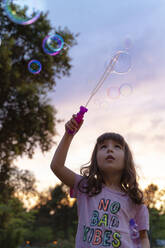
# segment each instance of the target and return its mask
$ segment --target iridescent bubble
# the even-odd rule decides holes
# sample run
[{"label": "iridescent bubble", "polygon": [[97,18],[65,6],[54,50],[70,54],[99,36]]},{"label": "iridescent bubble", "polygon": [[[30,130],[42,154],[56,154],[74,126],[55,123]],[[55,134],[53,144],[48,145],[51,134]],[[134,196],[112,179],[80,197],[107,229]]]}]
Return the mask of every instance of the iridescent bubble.
[{"label": "iridescent bubble", "polygon": [[57,35],[54,35],[50,36],[47,40],[47,44],[50,50],[55,51],[53,52],[59,51],[63,48],[64,42],[62,37],[56,34]]},{"label": "iridescent bubble", "polygon": [[119,88],[116,86],[112,86],[107,89],[107,94],[108,98],[115,99],[117,99],[120,95]]},{"label": "iridescent bubble", "polygon": [[44,38],[42,45],[43,49],[45,53],[51,55],[51,56],[55,56],[56,54],[60,53],[60,52],[64,45],[64,41],[62,37],[60,35],[56,34],[54,35],[49,35]]},{"label": "iridescent bubble", "polygon": [[127,83],[123,84],[122,84],[119,89],[120,94],[121,96],[125,96],[125,97],[130,95],[132,93],[132,89],[133,90],[131,85],[129,84],[125,84]]},{"label": "iridescent bubble", "polygon": [[[38,20],[39,16],[40,18],[41,11],[40,11],[35,8],[37,6],[38,8],[36,1],[32,1],[28,0],[24,1],[25,0],[3,0],[4,8],[7,15],[9,19],[13,22],[17,24],[24,25],[28,25],[33,23]],[[25,7],[26,8],[26,12],[24,15],[22,11]],[[31,5],[33,5],[33,9],[29,15]],[[26,16],[27,14],[28,16],[28,17]],[[26,1],[26,6],[25,4]]]},{"label": "iridescent bubble", "polygon": [[42,68],[42,67],[41,63],[37,60],[31,60],[28,64],[28,69],[32,74],[36,74],[40,73],[40,72]]}]

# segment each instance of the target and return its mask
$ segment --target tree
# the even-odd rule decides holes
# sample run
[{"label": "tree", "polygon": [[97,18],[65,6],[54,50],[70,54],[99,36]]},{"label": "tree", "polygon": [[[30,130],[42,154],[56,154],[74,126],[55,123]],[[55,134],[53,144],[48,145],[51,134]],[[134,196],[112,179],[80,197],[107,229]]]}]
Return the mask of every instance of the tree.
[{"label": "tree", "polygon": [[27,213],[20,200],[18,199],[13,197],[8,200],[8,204],[1,203],[2,201],[1,196],[0,198],[0,247],[5,248],[10,248],[17,247],[23,242],[24,238],[29,231],[29,227],[34,221],[35,217],[34,215],[35,211],[30,211],[32,212]]},{"label": "tree", "polygon": [[[26,155],[30,158],[32,158],[36,147],[40,147],[43,153],[49,150],[55,142],[53,140],[53,136],[57,134],[55,127],[56,122],[60,122],[63,120],[57,120],[55,116],[57,112],[49,103],[49,99],[46,98],[48,92],[51,91],[56,84],[55,78],[59,78],[63,75],[69,76],[69,72],[71,68],[70,60],[72,59],[68,56],[69,48],[76,44],[75,38],[78,34],[74,36],[66,27],[63,31],[59,26],[59,29],[54,31],[59,33],[63,38],[67,47],[63,52],[55,56],[51,56],[44,54],[41,44],[42,44],[42,39],[53,29],[47,19],[47,14],[41,14],[40,19],[35,23],[26,27],[10,22],[2,7],[2,1],[0,1],[0,20],[1,24],[0,29],[2,44],[0,47],[0,126],[0,179],[1,195],[4,191],[7,197],[5,190],[5,182],[9,182],[13,160],[20,156]],[[35,58],[42,61],[43,69],[39,75],[31,75],[27,68],[27,65],[30,59]]]},{"label": "tree", "polygon": [[[35,217],[35,221],[28,236],[27,235],[27,240],[31,240],[32,243],[36,245],[42,245],[38,238],[40,234],[41,236],[40,230],[42,229],[43,231],[49,228],[50,232],[50,235],[46,237],[45,235],[42,236],[43,240],[42,241],[44,244],[48,244],[46,238],[49,237],[49,241],[53,246],[53,241],[58,241],[58,245],[63,247],[64,244],[69,246],[74,247],[74,240],[76,235],[77,225],[78,224],[77,217],[77,205],[75,201],[73,205],[71,205],[69,200],[67,190],[68,192],[68,187],[62,183],[62,184],[57,185],[53,188],[50,187],[47,191],[41,193],[37,203],[32,209],[32,210],[36,211]],[[69,242],[66,241],[69,240]],[[44,240],[45,237],[45,242]]]},{"label": "tree", "polygon": [[[0,204],[2,204],[4,210],[11,199],[15,199],[14,196],[17,190],[32,192],[34,188],[34,181],[32,176],[26,172],[15,170],[13,162],[17,157],[26,155],[31,159],[35,151],[36,147],[40,147],[43,153],[48,151],[54,143],[53,136],[57,135],[56,124],[62,121],[56,119],[57,110],[51,106],[47,97],[48,92],[52,91],[55,87],[56,83],[55,79],[70,75],[71,63],[71,59],[68,54],[71,47],[77,44],[76,39],[77,35],[72,34],[67,28],[61,29],[61,27],[55,28],[51,27],[49,20],[47,18],[48,13],[42,13],[40,17],[36,23],[27,26],[17,25],[9,20],[2,6],[2,0],[0,0],[0,31],[2,43],[0,47],[0,137]],[[65,42],[66,49],[56,56],[50,56],[45,54],[42,49],[42,41],[49,32],[55,32],[62,36]],[[1,237],[8,237],[8,248],[11,244],[12,248],[17,247],[16,243],[19,243],[22,237],[22,232],[17,232],[18,236],[19,242],[13,242],[14,228],[9,231],[5,223],[12,221],[10,211],[0,216],[0,221]],[[43,69],[40,74],[34,75],[29,72],[27,68],[28,62],[32,59],[36,59],[40,61]],[[26,9],[19,10],[26,15]],[[17,186],[22,183],[22,186]]]},{"label": "tree", "polygon": [[[158,186],[153,184],[150,184],[144,191],[145,203],[149,210],[150,222],[150,236],[151,248],[155,243],[156,245],[156,239],[164,239],[165,235],[165,203],[163,197],[165,194],[165,189],[162,189],[160,192]],[[161,205],[159,209],[158,209],[156,205],[158,201]]]},{"label": "tree", "polygon": [[[28,155],[31,159],[38,144],[43,152],[48,151],[54,143],[53,141],[53,137],[56,133],[55,126],[56,121],[59,122],[63,120],[56,120],[55,116],[57,112],[49,103],[49,99],[46,98],[47,94],[56,84],[55,79],[65,75],[69,76],[69,70],[72,68],[70,63],[71,59],[68,54],[69,48],[76,44],[74,35],[66,28],[63,30],[59,29],[54,31],[62,36],[68,48],[64,50],[59,54],[55,56],[50,56],[45,54],[42,49],[42,41],[47,34],[53,29],[47,19],[47,14],[42,14],[39,20],[35,23],[26,27],[10,22],[4,12],[1,5],[0,10],[0,19],[1,23],[0,30],[2,42],[0,49],[0,76],[1,80],[0,95],[0,146],[1,152],[0,157],[1,165],[6,158],[10,161],[19,156]],[[42,62],[43,69],[38,75],[34,75],[29,72],[27,67],[28,61],[34,58]]]},{"label": "tree", "polygon": [[[54,240],[58,240],[60,245],[61,241],[59,240],[71,240],[73,241],[75,237],[77,228],[77,208],[76,201],[71,207],[67,193],[68,187],[63,184],[63,183],[59,185],[54,186],[56,187],[54,188],[50,188],[47,192],[47,198],[45,193],[44,192],[45,197],[41,192],[41,201],[39,200],[37,204],[32,209],[37,211],[35,216],[36,218],[34,225],[31,230],[31,233],[38,230],[42,227],[43,229],[49,227],[51,228],[53,234],[53,238],[48,241],[53,242]],[[35,245],[38,241],[35,235],[34,235],[33,239],[31,236],[32,241]],[[27,236],[28,240],[31,238]]]}]

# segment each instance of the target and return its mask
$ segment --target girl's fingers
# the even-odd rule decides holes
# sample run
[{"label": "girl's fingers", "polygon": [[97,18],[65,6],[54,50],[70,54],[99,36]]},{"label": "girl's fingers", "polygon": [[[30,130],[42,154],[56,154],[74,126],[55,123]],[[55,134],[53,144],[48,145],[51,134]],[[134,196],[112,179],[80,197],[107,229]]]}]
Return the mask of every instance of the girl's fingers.
[{"label": "girl's fingers", "polygon": [[76,127],[78,127],[78,124],[76,120],[71,120],[72,124]]},{"label": "girl's fingers", "polygon": [[65,124],[66,129],[70,129],[72,131],[76,131],[77,132],[80,128],[81,127],[84,120],[83,120],[79,123],[78,124],[76,120],[75,119],[76,115],[74,114],[73,114],[71,119]]}]

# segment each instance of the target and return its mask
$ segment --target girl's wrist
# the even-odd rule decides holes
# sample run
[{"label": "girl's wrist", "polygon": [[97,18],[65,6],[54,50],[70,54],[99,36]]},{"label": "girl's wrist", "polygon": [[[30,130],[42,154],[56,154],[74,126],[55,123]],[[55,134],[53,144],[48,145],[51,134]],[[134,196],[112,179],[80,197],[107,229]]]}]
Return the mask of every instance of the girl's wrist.
[{"label": "girl's wrist", "polygon": [[72,139],[74,135],[69,133],[67,133],[69,132],[65,130],[64,136],[67,138]]}]

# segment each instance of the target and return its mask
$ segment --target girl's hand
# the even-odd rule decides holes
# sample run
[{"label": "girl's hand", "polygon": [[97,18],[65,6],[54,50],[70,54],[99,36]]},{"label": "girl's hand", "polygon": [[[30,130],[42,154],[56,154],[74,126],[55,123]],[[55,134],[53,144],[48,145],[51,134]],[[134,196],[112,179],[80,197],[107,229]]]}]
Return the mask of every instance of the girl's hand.
[{"label": "girl's hand", "polygon": [[71,119],[65,124],[65,129],[68,134],[69,134],[68,131],[68,129],[72,131],[74,131],[74,133],[72,134],[69,135],[75,135],[75,132],[76,134],[82,125],[84,120],[83,120],[79,123],[78,124],[76,120],[75,119],[76,115],[74,114],[73,114]]}]

